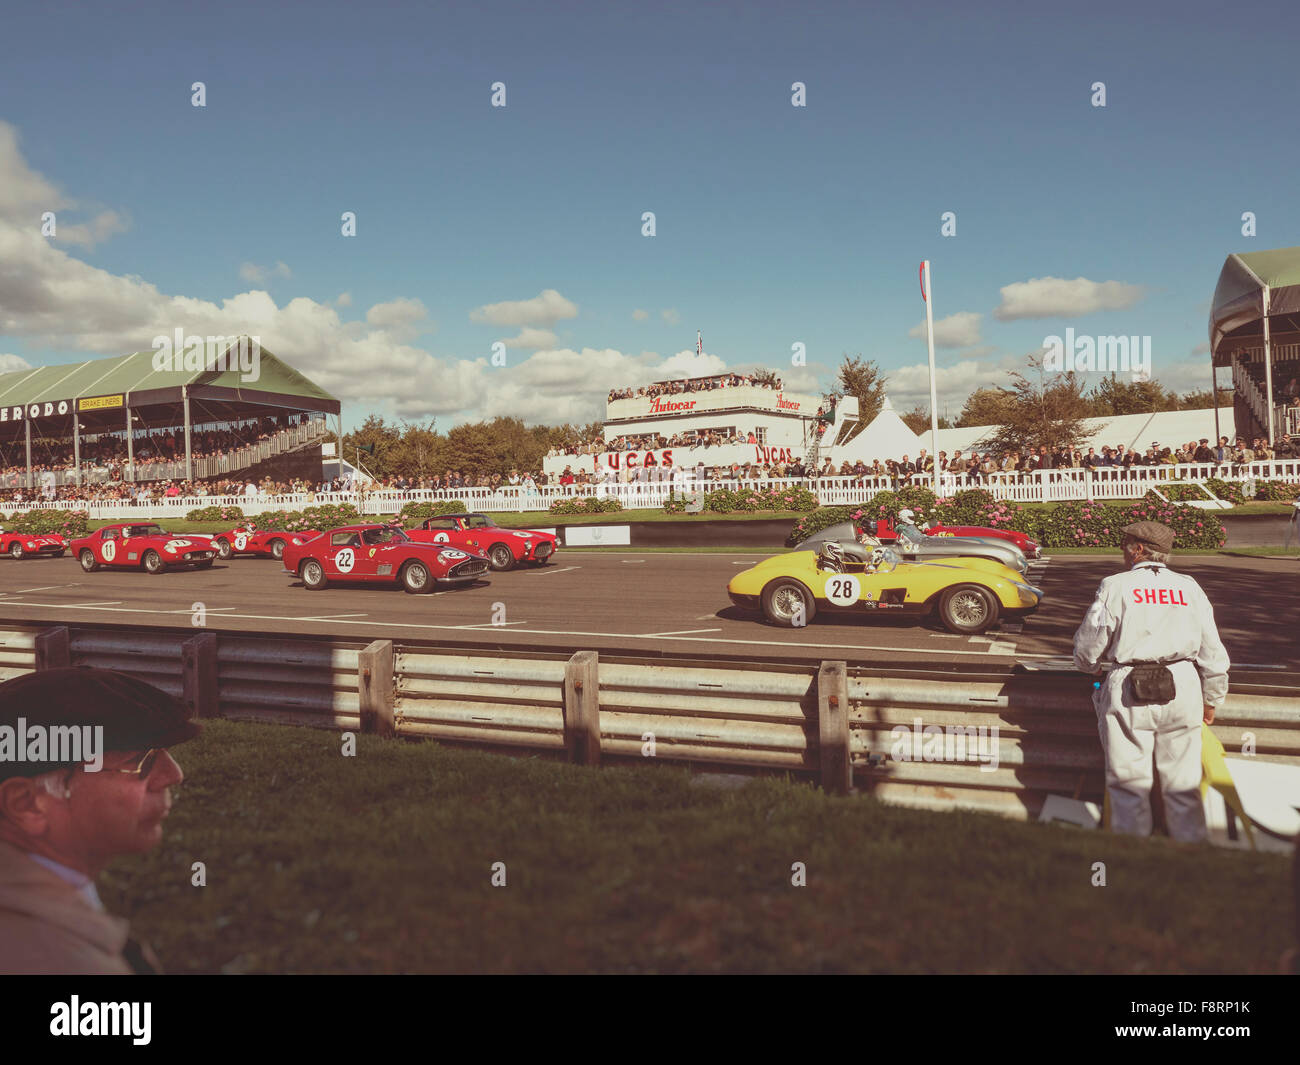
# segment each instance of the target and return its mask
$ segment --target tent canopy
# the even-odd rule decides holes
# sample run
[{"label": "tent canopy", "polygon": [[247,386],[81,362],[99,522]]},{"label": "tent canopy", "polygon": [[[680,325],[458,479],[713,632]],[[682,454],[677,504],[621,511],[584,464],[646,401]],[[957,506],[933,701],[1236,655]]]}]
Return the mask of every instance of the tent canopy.
[{"label": "tent canopy", "polygon": [[1227,365],[1232,351],[1240,347],[1258,346],[1262,342],[1263,320],[1262,281],[1270,290],[1270,328],[1277,333],[1300,333],[1300,246],[1230,255],[1224,263],[1214,295],[1209,322],[1212,360],[1216,366]]}]

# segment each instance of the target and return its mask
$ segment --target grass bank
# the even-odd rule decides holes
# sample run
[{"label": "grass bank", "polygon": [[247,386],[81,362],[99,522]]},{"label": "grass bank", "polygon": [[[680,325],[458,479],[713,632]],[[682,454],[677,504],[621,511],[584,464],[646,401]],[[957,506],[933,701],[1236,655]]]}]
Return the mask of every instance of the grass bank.
[{"label": "grass bank", "polygon": [[[764,778],[731,791],[702,786],[685,771],[664,765],[591,768],[360,736],[356,758],[342,758],[337,733],[214,721],[200,738],[175,750],[187,776],[160,847],[147,856],[120,860],[102,877],[101,892],[111,911],[126,915],[171,972],[963,972],[1231,973],[1271,971],[1290,940],[1289,860],[1277,855],[1230,852],[959,813],[943,814],[889,807],[863,795],[834,799],[804,784]],[[206,863],[207,887],[190,886],[194,861]],[[791,886],[794,862],[806,864],[807,887]],[[1092,886],[1096,862],[1106,863],[1108,885]],[[505,863],[506,886],[489,883],[496,862]]]}]

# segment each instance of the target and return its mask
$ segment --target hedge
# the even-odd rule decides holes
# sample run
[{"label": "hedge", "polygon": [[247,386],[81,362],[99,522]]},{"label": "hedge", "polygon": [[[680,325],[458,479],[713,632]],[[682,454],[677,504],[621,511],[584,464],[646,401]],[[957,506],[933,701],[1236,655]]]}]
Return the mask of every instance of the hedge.
[{"label": "hedge", "polygon": [[1161,499],[1151,491],[1142,500],[1104,503],[1082,501],[1060,503],[1049,509],[1023,510],[1013,503],[994,500],[991,494],[979,488],[957,493],[951,499],[934,501],[929,507],[913,493],[929,491],[912,488],[901,493],[881,492],[863,507],[847,506],[821,507],[795,522],[785,544],[790,547],[836,523],[848,520],[894,519],[904,504],[913,507],[919,523],[926,520],[1022,531],[1046,547],[1082,546],[1120,547],[1123,526],[1141,521],[1157,521],[1175,530],[1175,551],[1194,548],[1218,548],[1226,542],[1226,528],[1214,512]]},{"label": "hedge", "polygon": [[623,509],[621,503],[615,498],[598,499],[594,497],[558,499],[553,502],[549,509],[549,513],[559,515],[615,512]]},{"label": "hedge", "polygon": [[264,512],[254,518],[259,528],[265,530],[296,532],[314,529],[324,531],[341,526],[359,523],[365,520],[353,504],[325,504],[318,506],[308,507],[300,511],[277,510]]},{"label": "hedge", "polygon": [[88,512],[83,510],[72,511],[48,509],[41,509],[14,515],[11,525],[6,525],[6,529],[12,532],[36,534],[49,533],[58,533],[70,539],[85,536],[88,532]]},{"label": "hedge", "polygon": [[457,499],[444,501],[410,501],[403,505],[397,517],[402,527],[413,527],[436,515],[455,513],[466,513],[467,509],[463,501]]},{"label": "hedge", "polygon": [[222,506],[214,505],[189,511],[185,520],[195,522],[225,522],[242,521],[245,517],[242,508],[235,506]]}]

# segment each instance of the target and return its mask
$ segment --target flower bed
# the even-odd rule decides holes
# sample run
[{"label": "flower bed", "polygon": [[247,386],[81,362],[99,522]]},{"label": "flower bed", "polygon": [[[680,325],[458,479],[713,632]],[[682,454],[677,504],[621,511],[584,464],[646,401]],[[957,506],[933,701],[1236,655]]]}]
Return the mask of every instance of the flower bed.
[{"label": "flower bed", "polygon": [[215,505],[188,511],[184,520],[196,522],[214,522],[227,523],[241,521],[245,518],[242,508],[233,505],[221,506]]},{"label": "flower bed", "polygon": [[559,515],[604,513],[620,511],[624,508],[617,499],[612,498],[600,499],[593,497],[578,498],[557,499],[550,506],[549,513]]},{"label": "flower bed", "polygon": [[33,534],[58,533],[70,539],[87,535],[88,529],[88,512],[83,510],[67,510],[41,509],[30,511],[24,514],[16,514],[5,527],[8,531]]},{"label": "flower bed", "polygon": [[411,528],[436,515],[456,513],[466,513],[466,507],[463,501],[458,500],[409,502],[403,505],[397,517],[403,528]]}]

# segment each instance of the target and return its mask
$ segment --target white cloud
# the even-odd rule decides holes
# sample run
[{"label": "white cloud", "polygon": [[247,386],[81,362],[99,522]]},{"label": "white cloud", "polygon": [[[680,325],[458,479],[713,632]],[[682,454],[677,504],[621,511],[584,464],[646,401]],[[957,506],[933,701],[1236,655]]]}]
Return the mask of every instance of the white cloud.
[{"label": "white cloud", "polygon": [[557,342],[556,334],[550,330],[531,327],[522,328],[518,336],[503,339],[502,343],[509,349],[533,349],[554,348]]},{"label": "white cloud", "polygon": [[1125,309],[1138,303],[1145,294],[1144,286],[1117,281],[1096,282],[1080,277],[1073,280],[1045,277],[1004,286],[1001,290],[1001,302],[993,313],[995,318],[1002,321],[1032,318],[1063,317],[1076,317],[1099,311]]},{"label": "white cloud", "polygon": [[[1009,372],[1024,369],[1024,360],[1009,357],[994,363],[965,358],[951,366],[936,367],[936,387],[940,414],[947,407],[950,417],[954,417],[964,404],[967,396],[977,388],[1010,385]],[[928,363],[924,362],[889,371],[886,384],[886,392],[896,409],[902,412],[918,405],[928,408],[930,400],[930,391]]]},{"label": "white cloud", "polygon": [[337,306],[344,308],[351,307],[353,300],[350,292],[342,292],[337,298],[335,302]]},{"label": "white cloud", "polygon": [[[934,321],[935,347],[958,348],[979,344],[981,339],[980,332],[981,314],[974,312],[959,312]],[[909,331],[909,337],[925,338],[927,334],[925,320]]]},{"label": "white cloud", "polygon": [[1191,353],[1194,356],[1205,355],[1209,353],[1210,347],[1208,342],[1204,342],[1194,347]]},{"label": "white cloud", "polygon": [[0,373],[5,373],[30,369],[32,368],[31,364],[21,357],[15,354],[0,354]]},{"label": "white cloud", "polygon": [[578,307],[553,289],[546,289],[536,297],[521,301],[506,301],[482,306],[470,312],[471,321],[496,325],[513,326],[537,325],[542,326],[553,326],[557,321],[577,317]]},{"label": "white cloud", "polygon": [[249,262],[240,265],[239,274],[241,280],[256,284],[262,284],[271,279],[289,279],[292,275],[290,268],[283,261],[277,261],[274,266],[265,267]]},{"label": "white cloud", "polygon": [[676,325],[680,324],[680,315],[675,309],[671,308],[660,311],[660,316],[665,323],[672,325]]},{"label": "white cloud", "polygon": [[681,379],[713,375],[723,372],[727,367],[722,359],[708,353],[697,355],[695,348],[681,350],[668,358],[656,371],[661,375],[655,380]]},{"label": "white cloud", "polygon": [[649,317],[649,312],[643,309],[635,309],[632,313],[633,320],[638,321],[646,321]]},{"label": "white cloud", "polygon": [[69,222],[66,217],[69,212],[76,212],[80,205],[78,201],[63,194],[42,175],[29,168],[19,148],[17,130],[11,125],[0,120],[0,218],[9,220],[13,225],[40,233],[44,212],[55,213],[55,234],[49,240],[57,243],[83,246],[89,249],[108,238],[127,229],[127,221],[118,211],[102,210],[87,222]]}]

